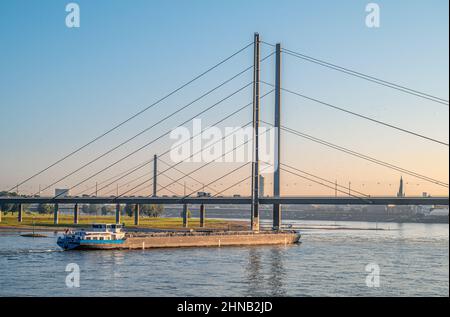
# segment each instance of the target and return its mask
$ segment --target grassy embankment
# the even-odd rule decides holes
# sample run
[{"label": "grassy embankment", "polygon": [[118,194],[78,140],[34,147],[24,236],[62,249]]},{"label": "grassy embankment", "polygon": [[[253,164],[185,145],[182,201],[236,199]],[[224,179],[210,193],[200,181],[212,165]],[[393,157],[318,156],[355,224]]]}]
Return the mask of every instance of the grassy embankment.
[{"label": "grassy embankment", "polygon": [[[73,224],[73,216],[69,215],[59,215],[59,224],[53,224],[53,215],[45,215],[24,213],[23,220],[20,224],[17,219],[17,214],[2,214],[0,225],[0,228],[12,228],[10,227],[25,229],[33,227],[33,223],[36,228],[41,228],[41,227],[57,229],[57,228],[76,227],[85,227],[93,223],[115,223],[115,216],[100,216],[82,215],[80,216],[78,225]],[[141,217],[139,226],[134,226],[134,217],[123,216],[120,222],[125,223],[125,227],[134,228],[146,228],[169,229],[182,229],[182,218],[165,218]],[[213,219],[206,219],[206,228],[211,229],[229,229],[236,230],[244,225],[235,221],[228,221]],[[190,228],[195,229],[199,228],[199,218],[191,218],[188,223]]]}]

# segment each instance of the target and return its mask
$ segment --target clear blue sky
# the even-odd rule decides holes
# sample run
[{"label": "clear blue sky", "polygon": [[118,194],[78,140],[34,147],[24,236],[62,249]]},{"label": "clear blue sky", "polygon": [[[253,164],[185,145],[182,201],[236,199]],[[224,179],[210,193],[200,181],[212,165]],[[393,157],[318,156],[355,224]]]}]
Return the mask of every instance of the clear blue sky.
[{"label": "clear blue sky", "polygon": [[[365,6],[370,1],[353,1],[191,0],[160,1],[78,0],[81,11],[81,28],[71,30],[65,26],[65,5],[71,1],[40,1],[6,0],[0,2],[0,90],[1,140],[0,188],[9,187],[134,113],[250,42],[256,30],[264,40],[271,43],[280,42],[285,47],[447,99],[449,95],[448,0],[374,1],[381,6],[381,28],[371,30],[365,26]],[[286,56],[283,61],[283,86],[308,95],[448,142],[448,107],[409,96]],[[283,96],[283,120],[288,126],[436,178],[448,182],[448,148],[434,144],[375,125],[294,97]],[[375,166],[288,136],[283,136],[285,162],[345,184],[350,181],[361,189],[367,186],[370,194],[393,193],[400,174]],[[38,185],[47,184],[137,132],[226,79],[252,62],[251,49],[224,67],[134,121],[119,131],[22,188],[25,193],[35,191]],[[173,127],[200,109],[199,105],[154,130],[83,172],[60,184],[69,187],[84,176]],[[210,123],[250,100],[247,92],[205,118]],[[410,178],[407,191],[416,194],[426,191],[444,195],[447,190]],[[163,141],[114,170],[124,169],[168,147]],[[205,107],[251,80],[250,72],[237,83],[206,100],[201,106]],[[301,193],[331,194],[319,187],[298,182]],[[267,61],[262,70],[264,80],[273,81],[273,61]],[[263,119],[271,120],[272,106],[270,98],[263,111]],[[246,116],[231,120],[228,125],[238,125],[248,121],[250,114],[248,110]],[[271,48],[263,47],[263,54],[269,53]],[[98,181],[112,175],[105,173]],[[292,187],[283,189],[292,194]]]}]

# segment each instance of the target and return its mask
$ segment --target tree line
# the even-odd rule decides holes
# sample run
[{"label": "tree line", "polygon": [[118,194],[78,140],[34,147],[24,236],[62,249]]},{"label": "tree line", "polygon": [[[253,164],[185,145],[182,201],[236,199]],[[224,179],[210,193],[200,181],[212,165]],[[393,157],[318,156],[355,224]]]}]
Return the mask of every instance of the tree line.
[{"label": "tree line", "polygon": [[[105,205],[85,204],[81,206],[81,211],[86,214],[96,215],[100,213],[102,215],[106,215],[115,213],[116,207],[115,205]],[[159,217],[163,214],[164,210],[164,206],[160,204],[144,204],[140,206],[140,215],[142,216],[155,217]],[[121,209],[127,216],[132,217],[134,214],[135,208],[135,204],[127,204],[121,207]]]}]

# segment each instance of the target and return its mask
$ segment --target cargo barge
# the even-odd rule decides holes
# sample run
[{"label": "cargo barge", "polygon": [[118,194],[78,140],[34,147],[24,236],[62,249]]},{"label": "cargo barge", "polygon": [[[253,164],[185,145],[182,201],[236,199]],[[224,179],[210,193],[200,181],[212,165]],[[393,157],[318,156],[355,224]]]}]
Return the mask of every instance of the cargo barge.
[{"label": "cargo barge", "polygon": [[169,232],[141,233],[126,233],[122,231],[122,225],[110,224],[94,224],[91,230],[87,231],[83,230],[75,231],[66,231],[63,236],[58,238],[57,244],[65,250],[112,250],[165,248],[184,247],[210,247],[233,246],[256,245],[285,245],[298,243],[300,239],[300,234],[295,231],[262,231],[258,232],[244,231],[209,231]]}]

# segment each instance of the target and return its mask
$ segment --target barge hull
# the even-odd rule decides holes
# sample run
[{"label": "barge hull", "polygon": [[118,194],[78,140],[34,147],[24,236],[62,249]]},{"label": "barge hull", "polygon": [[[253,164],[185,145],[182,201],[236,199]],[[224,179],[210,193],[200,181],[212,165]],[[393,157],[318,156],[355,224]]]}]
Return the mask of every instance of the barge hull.
[{"label": "barge hull", "polygon": [[233,246],[258,245],[283,245],[299,243],[300,235],[296,233],[276,233],[270,234],[266,233],[264,234],[239,234],[235,235],[231,234],[227,235],[202,235],[198,236],[194,235],[176,236],[163,236],[135,237],[127,238],[124,244],[115,247],[117,248],[128,249],[141,249],[164,248],[189,247],[210,247]]}]

